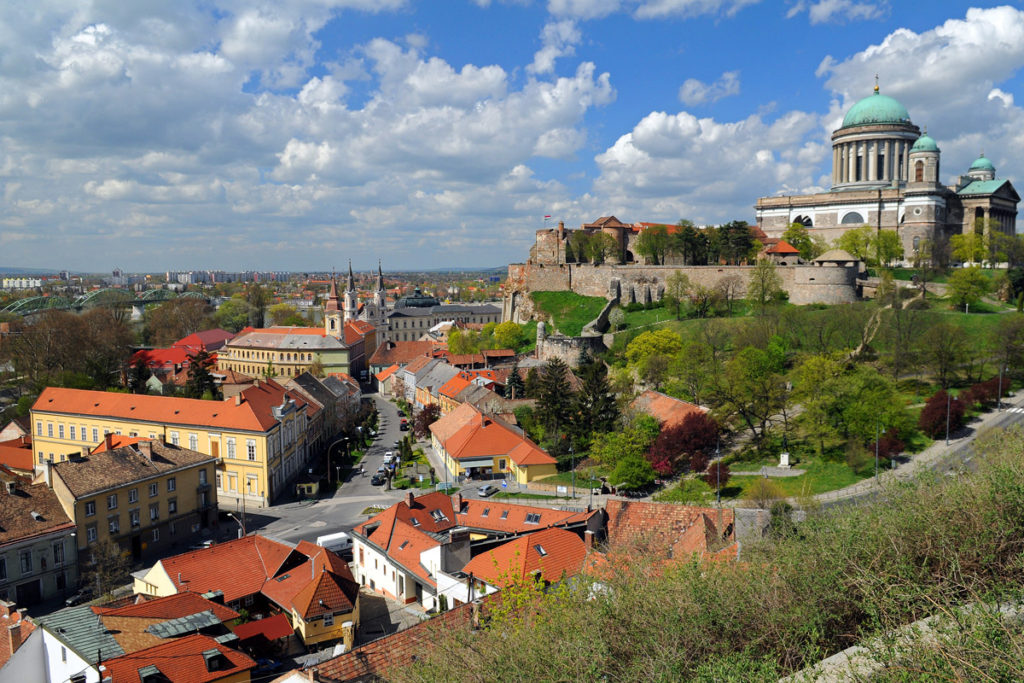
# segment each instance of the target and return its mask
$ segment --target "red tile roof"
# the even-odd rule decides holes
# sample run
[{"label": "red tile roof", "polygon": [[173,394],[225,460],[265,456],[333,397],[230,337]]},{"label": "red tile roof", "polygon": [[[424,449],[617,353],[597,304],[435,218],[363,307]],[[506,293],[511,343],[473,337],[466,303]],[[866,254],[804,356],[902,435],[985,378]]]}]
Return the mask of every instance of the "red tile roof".
[{"label": "red tile roof", "polygon": [[353,344],[363,339],[369,334],[375,330],[374,326],[368,322],[360,320],[349,320],[344,325],[345,340],[347,344]]},{"label": "red tile roof", "polygon": [[776,243],[764,249],[764,253],[769,254],[780,254],[784,255],[789,254],[799,254],[799,250],[783,240],[778,240]]},{"label": "red tile roof", "polygon": [[189,351],[183,348],[160,348],[156,349],[146,349],[140,350],[134,353],[129,360],[129,364],[133,366],[142,361],[149,369],[156,369],[178,365],[186,365],[190,363],[189,355]]},{"label": "red tile roof", "polygon": [[[598,510],[587,512],[564,511],[545,507],[507,503],[495,500],[463,499],[462,506],[457,515],[457,525],[503,534],[512,533],[525,533],[553,526],[563,526],[584,522],[592,516],[599,514]],[[534,522],[526,522],[528,515],[536,515],[538,519]]]},{"label": "red tile roof", "polygon": [[556,460],[523,435],[501,421],[484,415],[472,404],[463,404],[431,425],[430,429],[448,454],[456,460],[489,457],[507,457],[519,466],[542,464],[554,464]]},{"label": "red tile roof", "polygon": [[637,410],[651,415],[657,419],[665,426],[681,424],[686,417],[692,413],[706,413],[707,409],[692,403],[675,398],[653,390],[647,390],[640,394],[633,402],[632,407]]},{"label": "red tile roof", "polygon": [[375,376],[378,381],[385,381],[401,368],[398,364],[394,364],[379,373],[378,372]]},{"label": "red tile roof", "polygon": [[151,441],[151,439],[144,437],[133,437],[111,433],[106,435],[104,440],[92,449],[90,453],[94,455],[126,446],[128,446],[145,441]]},{"label": "red tile roof", "polygon": [[224,344],[235,336],[233,333],[217,328],[201,331],[187,336],[174,343],[172,347],[184,348],[194,353],[200,350],[213,351],[221,348]]},{"label": "red tile roof", "polygon": [[233,632],[243,641],[256,636],[262,636],[268,640],[272,641],[292,635],[294,631],[285,613],[279,613],[270,617],[238,625],[233,628]]},{"label": "red tile roof", "polygon": [[96,606],[92,608],[93,612],[102,616],[148,618],[167,620],[175,619],[211,610],[217,618],[224,622],[230,621],[239,617],[237,612],[226,606],[207,599],[196,593],[186,592],[163,597],[153,598],[125,606],[118,607]]},{"label": "red tile roof", "polygon": [[464,373],[460,373],[441,386],[438,390],[439,395],[449,398],[453,398],[473,382]]},{"label": "red tile roof", "polygon": [[519,537],[475,557],[461,570],[495,586],[504,587],[528,577],[536,572],[542,580],[553,583],[576,574],[580,571],[587,553],[585,544],[577,534],[560,528],[550,528]]},{"label": "red tile roof", "polygon": [[[8,662],[13,654],[28,637],[31,632],[35,630],[36,626],[32,619],[22,614],[21,610],[11,611],[12,604],[0,601],[0,632],[3,636],[0,640],[0,669]],[[12,640],[13,632],[11,628],[19,625],[19,633],[20,643],[12,649]]]},{"label": "red tile roof", "polygon": [[[103,662],[114,683],[142,683],[138,670],[148,666],[156,666],[170,683],[208,683],[236,675],[255,668],[256,662],[248,656],[224,646],[209,636],[196,634],[171,640],[159,645]],[[215,671],[209,671],[203,652],[216,650],[225,663]]]},{"label": "red tile roof", "polygon": [[388,342],[379,346],[372,355],[369,361],[369,365],[384,366],[395,364],[404,365],[414,358],[423,355],[431,355],[436,345],[430,341],[403,341],[401,342]]},{"label": "red tile roof", "polygon": [[677,558],[684,558],[694,553],[717,552],[722,543],[731,542],[734,537],[734,511],[730,508],[719,509],[664,503],[633,501],[608,500],[605,508],[609,543],[613,546],[627,544],[632,548],[643,547],[650,555]]},{"label": "red tile roof", "polygon": [[0,464],[4,465],[13,469],[25,472],[31,472],[34,468],[34,464],[31,435],[16,439],[0,442]]}]

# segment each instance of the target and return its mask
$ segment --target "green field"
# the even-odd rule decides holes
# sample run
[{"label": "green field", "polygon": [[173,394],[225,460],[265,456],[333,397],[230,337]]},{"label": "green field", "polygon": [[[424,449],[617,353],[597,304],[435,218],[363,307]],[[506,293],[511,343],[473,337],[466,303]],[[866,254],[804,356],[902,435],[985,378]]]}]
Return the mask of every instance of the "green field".
[{"label": "green field", "polygon": [[557,331],[567,336],[579,336],[584,326],[596,318],[607,302],[603,297],[588,297],[565,291],[553,292],[531,292],[536,309],[545,314],[549,317]]},{"label": "green field", "polygon": [[[772,479],[788,497],[811,495],[837,490],[853,484],[865,478],[854,473],[846,463],[826,462],[816,459],[796,464],[795,468],[807,470],[805,474],[795,477]],[[760,477],[756,476],[736,476],[730,478],[726,487],[723,487],[723,497],[744,498],[748,487]],[[733,469],[745,469],[745,462],[732,464]]]}]

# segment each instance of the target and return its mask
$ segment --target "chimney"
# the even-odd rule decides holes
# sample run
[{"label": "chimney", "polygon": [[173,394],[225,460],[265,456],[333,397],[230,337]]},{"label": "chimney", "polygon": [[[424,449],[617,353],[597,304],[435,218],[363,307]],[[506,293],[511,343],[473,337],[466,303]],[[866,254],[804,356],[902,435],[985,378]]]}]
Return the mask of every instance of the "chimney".
[{"label": "chimney", "polygon": [[6,492],[10,495],[14,495],[17,489],[15,480],[7,481],[5,483]]},{"label": "chimney", "polygon": [[52,470],[53,464],[51,460],[48,459],[43,462],[44,470],[45,482],[48,487],[52,489]]},{"label": "chimney", "polygon": [[585,545],[587,549],[593,549],[594,545],[595,533],[589,530],[585,530],[584,537]]},{"label": "chimney", "polygon": [[235,395],[235,405],[239,407],[242,403],[243,398],[241,394],[241,393]]},{"label": "chimney", "polygon": [[81,449],[80,459],[81,458],[83,459],[88,458],[89,454],[90,456],[90,451],[88,447],[84,446]]},{"label": "chimney", "polygon": [[153,459],[152,442],[148,440],[144,441],[140,441],[137,445],[140,455],[144,456],[147,460],[152,461]]},{"label": "chimney", "polygon": [[406,502],[408,507],[412,508],[414,504],[415,496],[414,492],[411,489],[407,494],[407,498]]},{"label": "chimney", "polygon": [[20,618],[18,622],[8,627],[9,648],[12,654],[19,648],[22,643],[21,624]]},{"label": "chimney", "polygon": [[105,450],[110,451],[113,447],[112,442],[113,444],[113,434],[109,432],[104,435]]},{"label": "chimney", "polygon": [[456,493],[456,512],[461,511],[463,506],[463,498],[462,493]]},{"label": "chimney", "polygon": [[258,388],[260,385],[260,380],[257,376],[255,379],[254,377],[254,386]]},{"label": "chimney", "polygon": [[471,620],[472,628],[475,630],[479,629],[481,624],[481,616],[480,612],[481,604],[480,600],[474,600],[471,604]]}]

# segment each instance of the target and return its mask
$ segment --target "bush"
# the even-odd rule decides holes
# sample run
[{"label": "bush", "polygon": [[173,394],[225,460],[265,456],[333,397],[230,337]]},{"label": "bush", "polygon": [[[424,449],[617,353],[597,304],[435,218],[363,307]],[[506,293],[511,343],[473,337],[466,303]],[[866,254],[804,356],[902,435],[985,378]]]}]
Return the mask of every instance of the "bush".
[{"label": "bush", "polygon": [[768,478],[761,477],[756,479],[748,486],[744,492],[744,499],[750,504],[759,509],[768,509],[772,503],[785,497],[785,493],[778,483]]},{"label": "bush", "polygon": [[[898,430],[890,429],[883,433],[878,440],[878,448],[877,452],[879,457],[888,459],[903,452],[906,447],[905,442],[899,438]],[[868,447],[869,453],[875,454],[876,445],[873,441]]]},{"label": "bush", "polygon": [[704,477],[705,482],[713,489],[717,487],[725,487],[730,477],[730,473],[729,466],[722,461],[718,461],[709,467]]},{"label": "bush", "polygon": [[948,406],[949,430],[950,434],[962,427],[965,407],[962,401],[956,399],[948,400],[946,391],[940,390],[927,401],[919,419],[918,426],[925,434],[934,439],[938,439],[946,434],[947,416],[947,404]]}]

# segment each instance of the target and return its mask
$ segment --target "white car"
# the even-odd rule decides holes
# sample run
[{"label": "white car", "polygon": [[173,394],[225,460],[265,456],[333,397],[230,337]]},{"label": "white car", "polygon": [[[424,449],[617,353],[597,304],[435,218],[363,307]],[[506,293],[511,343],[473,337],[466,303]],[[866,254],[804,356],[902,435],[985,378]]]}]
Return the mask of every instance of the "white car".
[{"label": "white car", "polygon": [[384,463],[390,465],[395,458],[393,451],[387,451],[384,456]]}]

